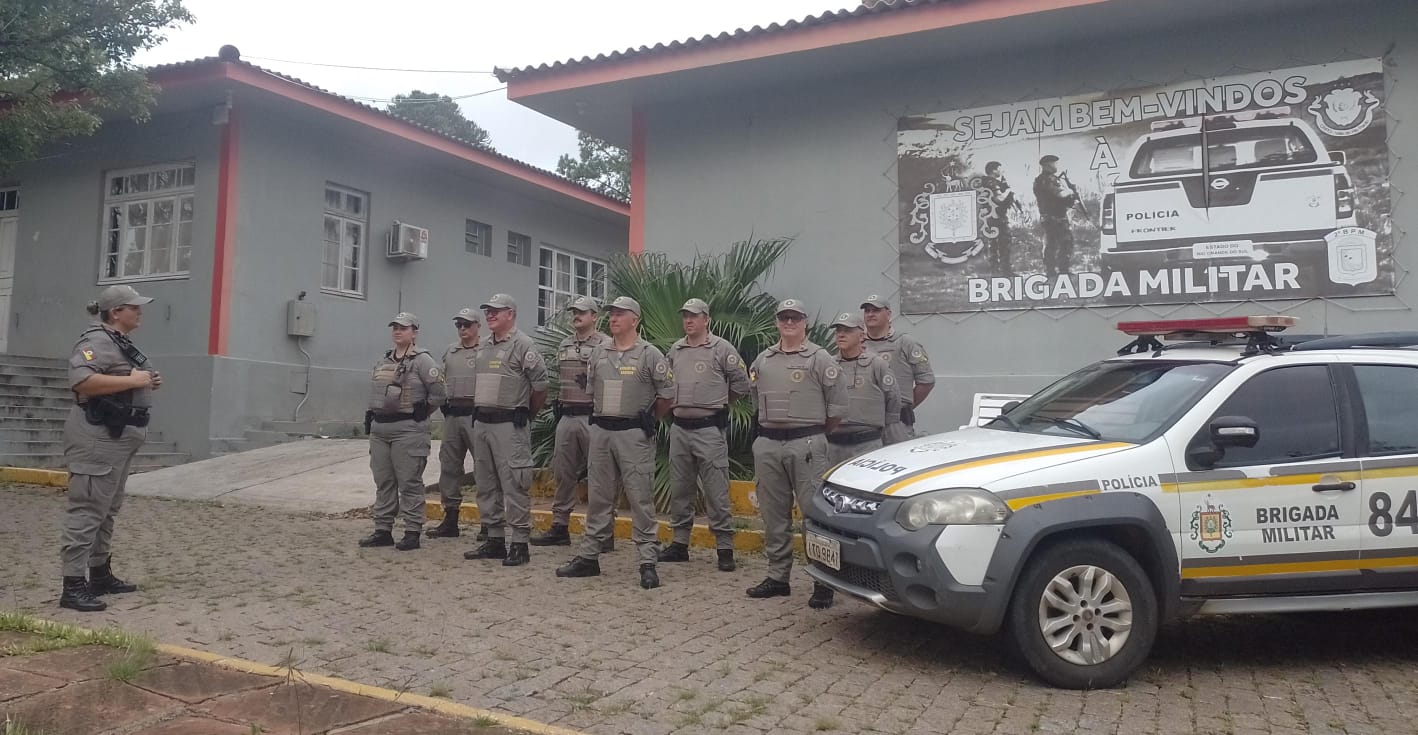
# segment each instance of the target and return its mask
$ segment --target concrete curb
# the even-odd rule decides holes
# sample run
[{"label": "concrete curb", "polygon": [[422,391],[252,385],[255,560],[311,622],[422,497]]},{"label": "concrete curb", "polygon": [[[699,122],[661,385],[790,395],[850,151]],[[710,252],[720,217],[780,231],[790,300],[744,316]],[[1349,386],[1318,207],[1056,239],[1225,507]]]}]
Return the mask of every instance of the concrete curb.
[{"label": "concrete curb", "polygon": [[55,487],[67,487],[69,475],[67,471],[16,467],[0,467],[0,482],[9,483],[41,485]]}]

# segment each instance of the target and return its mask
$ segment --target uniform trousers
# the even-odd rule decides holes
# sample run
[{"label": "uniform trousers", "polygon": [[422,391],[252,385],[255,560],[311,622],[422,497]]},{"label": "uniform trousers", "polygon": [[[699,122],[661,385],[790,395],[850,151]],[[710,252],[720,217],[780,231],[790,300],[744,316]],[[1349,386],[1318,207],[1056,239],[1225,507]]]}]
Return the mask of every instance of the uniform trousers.
[{"label": "uniform trousers", "polygon": [[616,431],[593,425],[589,430],[588,510],[580,557],[592,560],[598,559],[602,541],[613,537],[615,502],[622,486],[629,501],[633,527],[632,539],[635,543],[640,564],[655,564],[659,559],[658,525],[653,496],[653,480],[655,469],[655,439],[647,436],[639,427]]},{"label": "uniform trousers", "polygon": [[422,478],[430,452],[431,439],[428,421],[405,420],[372,424],[370,436],[370,466],[376,486],[376,495],[372,513],[376,530],[392,531],[397,516],[402,519],[405,532],[420,532],[426,517],[424,505],[425,486]]},{"label": "uniform trousers", "polygon": [[531,525],[530,490],[533,474],[529,426],[518,427],[512,422],[495,423],[476,421],[473,426],[472,438],[479,513],[482,523],[487,525],[489,539],[507,539],[514,543],[527,543],[530,537]]},{"label": "uniform trousers", "polygon": [[61,559],[63,576],[85,577],[89,568],[101,566],[109,561],[115,520],[124,500],[126,483],[133,457],[146,440],[147,427],[126,426],[118,439],[111,438],[106,427],[89,424],[81,407],[74,406],[66,418],[64,430],[64,453],[69,474],[66,511],[62,536]]},{"label": "uniform trousers", "polygon": [[671,500],[670,511],[674,542],[686,545],[690,543],[698,491],[703,491],[709,526],[715,536],[717,549],[734,549],[734,539],[729,492],[729,459],[727,442],[724,430],[714,426],[696,429],[687,429],[673,424],[670,429],[669,448]]},{"label": "uniform trousers", "polygon": [[464,462],[466,455],[472,451],[472,434],[473,420],[471,416],[446,416],[443,425],[443,437],[440,447],[440,474],[438,484],[441,504],[445,510],[457,511],[462,506],[463,496],[461,482],[464,472]]},{"label": "uniform trousers", "polygon": [[826,441],[822,434],[790,440],[776,440],[761,436],[754,441],[753,449],[757,499],[765,530],[765,551],[769,561],[768,578],[787,583],[792,567],[792,509],[795,501],[800,510],[806,508],[828,467]]}]

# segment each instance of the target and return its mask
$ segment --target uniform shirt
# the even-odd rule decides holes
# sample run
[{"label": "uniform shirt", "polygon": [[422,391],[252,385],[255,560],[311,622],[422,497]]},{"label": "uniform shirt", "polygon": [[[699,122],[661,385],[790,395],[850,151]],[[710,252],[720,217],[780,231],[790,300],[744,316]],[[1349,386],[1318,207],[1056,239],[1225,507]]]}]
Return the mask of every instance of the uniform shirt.
[{"label": "uniform shirt", "polygon": [[615,348],[613,341],[595,348],[589,361],[587,391],[594,403],[593,415],[616,418],[635,418],[640,411],[650,409],[658,398],[670,399],[674,397],[675,379],[669,363],[658,349],[641,338],[627,350],[621,351]]},{"label": "uniform shirt", "polygon": [[841,427],[870,427],[880,429],[888,424],[900,422],[901,397],[898,383],[885,359],[879,354],[865,349],[855,358],[836,357],[841,381],[846,385],[849,396],[849,412]]},{"label": "uniform shirt", "polygon": [[1076,196],[1061,175],[1042,173],[1034,179],[1033,190],[1041,216],[1056,218],[1062,218],[1067,216],[1069,210],[1077,200]]},{"label": "uniform shirt", "polygon": [[1015,195],[1006,181],[995,177],[986,176],[981,185],[989,192],[994,208],[985,219],[986,228],[992,228],[1002,231],[1009,229],[1008,211],[1012,206],[1017,206]]},{"label": "uniform shirt", "polygon": [[[88,378],[96,374],[123,376],[130,375],[134,369],[140,369],[125,356],[116,339],[124,339],[123,335],[95,321],[83,332],[75,344],[68,365],[69,384],[72,390]],[[148,386],[115,393],[108,396],[135,407],[150,407],[152,391]],[[75,390],[77,402],[82,406],[88,399],[80,396]],[[148,363],[143,369],[152,369]]]},{"label": "uniform shirt", "polygon": [[451,343],[445,351],[442,359],[444,376],[449,400],[470,400],[475,396],[476,366],[475,346],[465,347],[459,341]]},{"label": "uniform shirt", "polygon": [[608,335],[598,331],[593,333],[583,340],[579,340],[574,332],[562,340],[558,347],[558,400],[564,405],[573,405],[584,406],[593,402],[587,390],[588,376],[588,363],[596,347],[611,344],[612,340]]},{"label": "uniform shirt", "polygon": [[515,327],[501,341],[491,334],[483,339],[475,350],[477,369],[475,388],[475,406],[484,408],[505,409],[529,408],[531,394],[547,391],[547,380],[545,363],[533,340]]},{"label": "uniform shirt", "polygon": [[393,349],[387,351],[373,369],[371,391],[368,408],[381,413],[413,413],[415,404],[427,403],[430,410],[438,407],[446,401],[447,393],[442,373],[432,355],[425,349],[414,347],[402,357],[396,357]]},{"label": "uniform shirt", "polygon": [[830,418],[842,418],[848,414],[848,394],[835,359],[822,348],[807,340],[797,351],[789,352],[783,350],[780,342],[759,353],[749,372],[753,400],[758,412],[758,423],[772,428],[795,428],[822,425]]},{"label": "uniform shirt", "polygon": [[672,344],[668,357],[675,376],[675,389],[674,403],[676,414],[689,418],[702,417],[727,406],[731,394],[748,395],[751,388],[746,369],[735,348],[723,338],[710,334],[702,345],[690,345],[685,337]]},{"label": "uniform shirt", "polygon": [[887,361],[896,380],[903,407],[914,405],[913,389],[914,385],[935,384],[935,378],[928,354],[918,341],[906,334],[898,334],[893,331],[879,339],[867,338],[865,345],[868,350],[878,353]]}]

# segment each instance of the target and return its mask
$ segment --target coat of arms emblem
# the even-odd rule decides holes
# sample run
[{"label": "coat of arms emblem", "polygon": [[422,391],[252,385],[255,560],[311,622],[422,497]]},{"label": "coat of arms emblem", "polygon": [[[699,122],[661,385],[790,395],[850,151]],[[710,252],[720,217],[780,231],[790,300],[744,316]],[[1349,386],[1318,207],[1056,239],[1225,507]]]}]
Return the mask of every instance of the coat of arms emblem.
[{"label": "coat of arms emblem", "polygon": [[1215,553],[1225,546],[1226,540],[1232,537],[1232,524],[1228,509],[1222,504],[1213,502],[1209,494],[1203,503],[1194,510],[1190,522],[1190,539],[1198,544],[1201,549],[1208,553]]}]

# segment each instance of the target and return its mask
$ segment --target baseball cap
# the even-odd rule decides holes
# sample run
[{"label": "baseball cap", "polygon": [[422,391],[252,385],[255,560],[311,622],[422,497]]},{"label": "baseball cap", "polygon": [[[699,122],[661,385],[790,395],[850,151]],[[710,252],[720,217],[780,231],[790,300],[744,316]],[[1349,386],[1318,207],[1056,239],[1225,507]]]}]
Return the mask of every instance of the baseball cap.
[{"label": "baseball cap", "polygon": [[869,306],[880,309],[886,309],[890,308],[889,302],[878,294],[870,294],[859,306],[859,308],[865,308]]},{"label": "baseball cap", "polygon": [[709,309],[708,305],[704,300],[697,298],[689,298],[680,309],[681,312],[686,312],[709,315]]},{"label": "baseball cap", "polygon": [[789,298],[780,302],[775,313],[792,312],[797,313],[805,317],[807,316],[803,302],[799,299]]},{"label": "baseball cap", "polygon": [[597,300],[590,296],[582,295],[572,300],[566,307],[567,310],[583,311],[597,313],[601,312],[601,307]]},{"label": "baseball cap", "polygon": [[468,307],[466,307],[459,310],[451,319],[455,321],[461,320],[476,323],[480,322],[478,310]]},{"label": "baseball cap", "polygon": [[389,323],[390,326],[397,324],[403,326],[417,329],[419,326],[419,321],[417,316],[408,312],[399,312]]},{"label": "baseball cap", "polygon": [[1044,164],[1054,162],[1056,162],[1060,160],[1058,156],[1052,154],[1048,154],[1040,158],[1039,161],[1040,164]]},{"label": "baseball cap", "polygon": [[837,315],[836,319],[832,322],[831,326],[836,327],[841,326],[851,328],[864,329],[864,323],[859,313],[849,312],[843,312]]},{"label": "baseball cap", "polygon": [[609,308],[626,310],[632,312],[637,316],[641,316],[641,305],[634,299],[627,296],[620,296],[615,299],[609,304]]},{"label": "baseball cap", "polygon": [[115,285],[105,288],[99,295],[97,301],[100,311],[108,311],[126,305],[142,305],[153,302],[154,298],[141,296],[132,286],[124,285]]},{"label": "baseball cap", "polygon": [[510,295],[504,293],[498,293],[480,305],[480,309],[513,309],[517,307],[514,300]]}]

